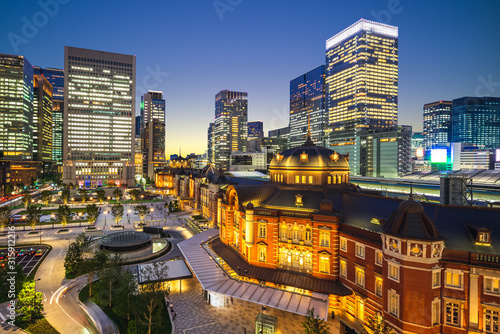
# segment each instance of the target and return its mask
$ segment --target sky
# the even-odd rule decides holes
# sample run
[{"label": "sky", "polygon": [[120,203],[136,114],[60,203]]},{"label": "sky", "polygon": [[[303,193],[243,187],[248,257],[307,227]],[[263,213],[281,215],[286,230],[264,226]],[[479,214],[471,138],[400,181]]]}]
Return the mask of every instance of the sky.
[{"label": "sky", "polygon": [[248,121],[262,120],[266,131],[289,125],[289,84],[291,80],[325,63],[325,41],[361,18],[399,26],[399,125],[412,125],[415,131],[422,131],[422,104],[467,96],[500,96],[500,67],[498,61],[500,50],[500,1],[423,1],[407,0],[371,1],[341,0],[278,1],[246,0],[87,1],[67,0],[21,1],[1,1],[0,6],[0,52],[26,56],[34,66],[63,68],[64,45],[112,52],[136,55],[136,114],[140,114],[139,97],[149,89],[164,91],[167,111],[167,154],[182,153],[204,153],[207,146],[207,127],[214,119],[215,94],[223,89],[248,92]]}]

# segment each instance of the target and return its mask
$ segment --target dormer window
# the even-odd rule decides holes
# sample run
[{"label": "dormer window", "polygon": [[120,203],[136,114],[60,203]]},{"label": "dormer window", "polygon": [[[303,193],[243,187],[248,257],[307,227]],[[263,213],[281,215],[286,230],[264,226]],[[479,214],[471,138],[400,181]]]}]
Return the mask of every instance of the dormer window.
[{"label": "dormer window", "polygon": [[478,235],[478,241],[482,243],[490,243],[490,233],[486,231],[487,232],[479,232]]},{"label": "dormer window", "polygon": [[303,195],[298,194],[294,197],[296,197],[295,201],[295,205],[298,206],[302,206],[303,204]]},{"label": "dormer window", "polygon": [[470,234],[476,245],[487,246],[491,246],[491,231],[486,228],[476,224],[472,222],[467,222],[466,226]]}]

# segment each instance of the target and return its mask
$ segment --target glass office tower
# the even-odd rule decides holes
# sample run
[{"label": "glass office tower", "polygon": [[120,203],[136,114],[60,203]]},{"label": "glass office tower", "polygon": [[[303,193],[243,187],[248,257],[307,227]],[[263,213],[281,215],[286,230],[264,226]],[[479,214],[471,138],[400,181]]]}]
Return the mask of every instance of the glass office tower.
[{"label": "glass office tower", "polygon": [[66,85],[64,101],[64,125],[63,182],[76,184],[80,187],[92,187],[112,184],[117,185],[126,184],[131,185],[135,184],[134,175],[135,89],[135,72],[136,60],[135,56],[84,49],[65,46],[65,81]]},{"label": "glass office tower", "polygon": [[228,171],[230,155],[233,151],[245,152],[246,148],[248,128],[247,124],[248,122],[248,93],[244,92],[239,92],[223,90],[216,94],[215,103],[215,115],[214,146],[214,157],[216,166]]},{"label": "glass office tower", "polygon": [[160,166],[160,164],[166,162],[165,150],[166,148],[166,107],[165,100],[163,97],[163,93],[158,91],[149,91],[141,97],[141,117],[140,117],[142,126],[141,133],[142,136],[141,141],[143,156],[143,176],[148,175],[152,180],[154,176],[154,170]]},{"label": "glass office tower", "polygon": [[458,142],[471,143],[479,147],[489,148],[493,149],[500,148],[500,97],[465,97],[453,100],[452,111],[452,142]]},{"label": "glass office tower", "polygon": [[261,121],[250,121],[252,122],[248,122],[248,139],[259,139],[263,137],[263,122]]},{"label": "glass office tower", "polygon": [[33,121],[33,159],[37,161],[49,162],[52,161],[53,121],[52,105],[53,93],[52,86],[43,74],[34,74],[34,97],[33,108],[34,112]]},{"label": "glass office tower", "polygon": [[426,149],[439,145],[444,145],[451,141],[451,117],[452,101],[438,101],[431,103],[425,104],[423,110],[424,113],[423,118],[423,125],[424,147]]},{"label": "glass office tower", "polygon": [[324,136],[326,116],[324,78],[325,80],[325,66],[321,65],[315,69],[296,78],[290,82],[290,132],[289,143],[290,147],[296,147],[301,145],[305,142],[308,130],[308,126],[310,126],[311,136],[312,141],[317,145],[324,146]]},{"label": "glass office tower", "polygon": [[33,100],[34,96],[33,85],[33,67],[25,57],[0,53],[0,158],[7,160],[33,160]]},{"label": "glass office tower", "polygon": [[52,98],[52,121],[53,125],[52,132],[52,159],[57,165],[62,165],[63,145],[63,125],[64,103],[64,72],[62,69],[48,68],[43,69],[35,65],[34,70],[34,74],[42,74],[52,86],[53,93]]},{"label": "glass office tower", "polygon": [[352,128],[383,128],[397,125],[398,97],[398,31],[397,27],[362,19],[326,41],[326,64],[325,85],[328,116],[328,122],[333,131]]}]

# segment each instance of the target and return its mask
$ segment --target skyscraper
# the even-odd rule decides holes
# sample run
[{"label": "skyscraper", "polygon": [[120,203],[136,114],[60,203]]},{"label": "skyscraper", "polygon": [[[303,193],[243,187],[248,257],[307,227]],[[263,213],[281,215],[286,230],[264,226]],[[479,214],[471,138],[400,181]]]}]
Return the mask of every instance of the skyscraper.
[{"label": "skyscraper", "polygon": [[165,150],[166,146],[166,130],[165,126],[166,114],[165,100],[163,98],[163,93],[158,91],[149,91],[141,97],[141,122],[142,126],[141,133],[142,140],[141,141],[143,156],[143,175],[147,175],[152,179],[154,176],[154,170],[162,163],[166,162]]},{"label": "skyscraper", "polygon": [[326,119],[325,92],[324,84],[325,74],[325,66],[321,65],[315,69],[296,78],[290,82],[290,147],[296,147],[301,145],[305,142],[309,125],[311,133],[311,140],[316,144],[323,146],[324,135]]},{"label": "skyscraper", "polygon": [[248,94],[245,92],[239,92],[223,90],[216,94],[215,103],[215,108],[214,155],[214,159],[217,166],[227,170],[229,166],[230,153],[234,151],[246,152],[246,146],[248,129],[247,125],[248,119]]},{"label": "skyscraper", "polygon": [[210,123],[208,128],[207,135],[207,139],[208,145],[207,154],[208,162],[213,164],[215,162],[214,159],[214,137],[215,123]]},{"label": "skyscraper", "polygon": [[134,148],[135,116],[135,68],[136,60],[135,56],[84,49],[65,46],[65,81],[66,85],[64,103],[64,151],[63,182],[76,184],[81,187],[91,187],[112,184],[134,184]]},{"label": "skyscraper", "polygon": [[42,74],[52,86],[53,95],[52,96],[52,161],[56,163],[57,165],[62,166],[63,157],[63,125],[64,103],[64,72],[62,69],[48,68],[43,69],[35,65],[34,70],[34,74]]},{"label": "skyscraper", "polygon": [[263,122],[261,121],[250,121],[252,122],[248,122],[248,140],[253,139],[259,139],[263,137]]},{"label": "skyscraper", "polygon": [[500,97],[465,97],[453,100],[452,111],[452,142],[460,142],[471,143],[479,147],[490,148],[500,148]]},{"label": "skyscraper", "polygon": [[22,56],[4,54],[0,54],[0,158],[8,160],[32,160],[33,155],[33,68],[26,58]]},{"label": "skyscraper", "polygon": [[427,149],[437,145],[443,145],[451,141],[451,123],[452,101],[439,101],[431,103],[425,104],[423,110],[424,114],[423,117],[423,126],[424,148]]},{"label": "skyscraper", "polygon": [[52,106],[53,92],[52,86],[44,76],[43,74],[35,74],[34,79],[33,122],[33,156],[34,160],[45,162],[49,162],[52,161],[53,124]]},{"label": "skyscraper", "polygon": [[328,122],[333,131],[352,128],[383,128],[397,125],[398,97],[398,31],[397,27],[361,19],[357,22],[326,41],[326,64],[325,85],[328,116]]}]

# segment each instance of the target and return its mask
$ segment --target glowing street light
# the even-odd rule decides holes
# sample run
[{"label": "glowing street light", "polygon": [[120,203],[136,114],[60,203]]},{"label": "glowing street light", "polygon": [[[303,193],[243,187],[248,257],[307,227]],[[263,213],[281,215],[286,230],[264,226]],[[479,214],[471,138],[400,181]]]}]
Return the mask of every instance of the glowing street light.
[{"label": "glowing street light", "polygon": [[104,211],[105,219],[105,227],[107,224],[107,215],[108,211]]}]

